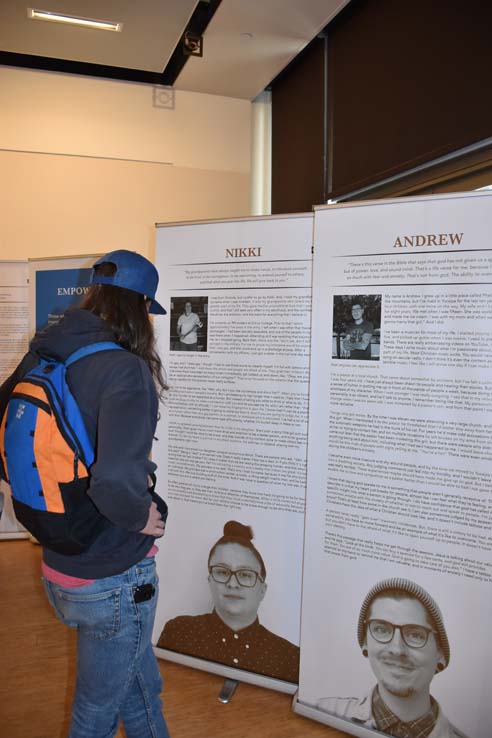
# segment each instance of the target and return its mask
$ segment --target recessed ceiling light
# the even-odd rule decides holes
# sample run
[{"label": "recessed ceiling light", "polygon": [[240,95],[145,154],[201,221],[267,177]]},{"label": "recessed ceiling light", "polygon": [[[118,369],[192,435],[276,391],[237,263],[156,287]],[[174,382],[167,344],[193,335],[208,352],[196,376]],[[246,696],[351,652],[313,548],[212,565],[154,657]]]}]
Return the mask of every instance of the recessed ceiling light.
[{"label": "recessed ceiling light", "polygon": [[57,22],[104,30],[120,32],[124,23],[85,18],[53,12],[28,8],[27,10],[28,18],[46,21]]},{"label": "recessed ceiling light", "polygon": [[246,40],[250,40],[254,38],[254,34],[250,32],[242,32],[240,35],[241,38]]}]

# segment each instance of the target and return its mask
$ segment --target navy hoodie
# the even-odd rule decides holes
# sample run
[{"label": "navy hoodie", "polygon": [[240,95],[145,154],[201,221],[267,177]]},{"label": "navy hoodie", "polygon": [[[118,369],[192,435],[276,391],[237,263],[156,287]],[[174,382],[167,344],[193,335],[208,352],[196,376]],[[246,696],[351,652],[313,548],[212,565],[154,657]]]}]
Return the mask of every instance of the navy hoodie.
[{"label": "navy hoodie", "polygon": [[[157,420],[158,398],[150,371],[144,360],[128,351],[113,351],[109,350],[82,358],[67,369],[67,381],[80,409],[90,438],[95,448],[95,460],[90,470],[90,482],[88,493],[97,508],[110,524],[85,552],[75,555],[63,555],[44,548],[42,557],[47,565],[65,574],[86,579],[97,579],[121,573],[144,558],[154,544],[154,538],[137,532],[146,526],[151,500],[148,488],[148,475],[156,470],[156,466],[149,458]],[[34,362],[33,353],[65,359],[78,348],[95,342],[116,340],[114,334],[101,318],[85,310],[75,309],[67,313],[61,322],[37,334],[31,342],[29,354],[21,365],[24,371]]]}]

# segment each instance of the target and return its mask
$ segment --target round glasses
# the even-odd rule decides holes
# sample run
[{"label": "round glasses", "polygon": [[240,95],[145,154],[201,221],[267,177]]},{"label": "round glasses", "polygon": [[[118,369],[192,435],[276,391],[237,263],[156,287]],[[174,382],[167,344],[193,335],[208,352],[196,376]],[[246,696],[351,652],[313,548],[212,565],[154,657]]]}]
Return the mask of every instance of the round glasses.
[{"label": "round glasses", "polygon": [[427,644],[428,638],[430,633],[437,633],[431,628],[427,628],[421,625],[415,624],[396,625],[388,621],[376,619],[365,621],[373,638],[380,643],[387,643],[391,642],[394,636],[395,630],[399,630],[404,642],[408,647],[417,649],[422,648]]},{"label": "round glasses", "polygon": [[239,585],[243,587],[254,587],[258,581],[263,582],[263,578],[255,570],[245,569],[231,570],[230,568],[220,565],[214,565],[209,567],[209,572],[213,580],[218,583],[227,584],[233,575],[234,575]]}]

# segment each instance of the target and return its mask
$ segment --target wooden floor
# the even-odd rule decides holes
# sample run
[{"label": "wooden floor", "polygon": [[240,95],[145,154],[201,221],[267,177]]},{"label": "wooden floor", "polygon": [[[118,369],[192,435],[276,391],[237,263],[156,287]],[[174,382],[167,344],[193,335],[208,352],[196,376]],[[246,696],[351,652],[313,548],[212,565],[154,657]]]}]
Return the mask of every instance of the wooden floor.
[{"label": "wooden floor", "polygon": [[[0,738],[66,738],[75,670],[75,632],[57,622],[45,598],[40,579],[40,547],[27,540],[0,541]],[[161,660],[159,664],[165,681],[163,694],[165,714],[172,738],[344,738],[345,734],[294,714],[290,708],[291,696],[241,683],[231,702],[226,705],[219,703],[217,697],[223,682],[221,677]],[[125,738],[121,726],[116,736]]]}]

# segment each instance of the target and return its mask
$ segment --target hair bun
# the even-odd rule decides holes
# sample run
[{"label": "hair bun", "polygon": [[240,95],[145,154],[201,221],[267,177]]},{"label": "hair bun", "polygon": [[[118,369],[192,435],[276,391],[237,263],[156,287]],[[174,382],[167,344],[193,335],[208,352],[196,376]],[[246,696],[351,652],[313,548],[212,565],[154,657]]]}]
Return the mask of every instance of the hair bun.
[{"label": "hair bun", "polygon": [[227,522],[224,526],[224,536],[244,539],[248,541],[252,541],[253,537],[253,532],[250,526],[247,526],[233,520]]}]

